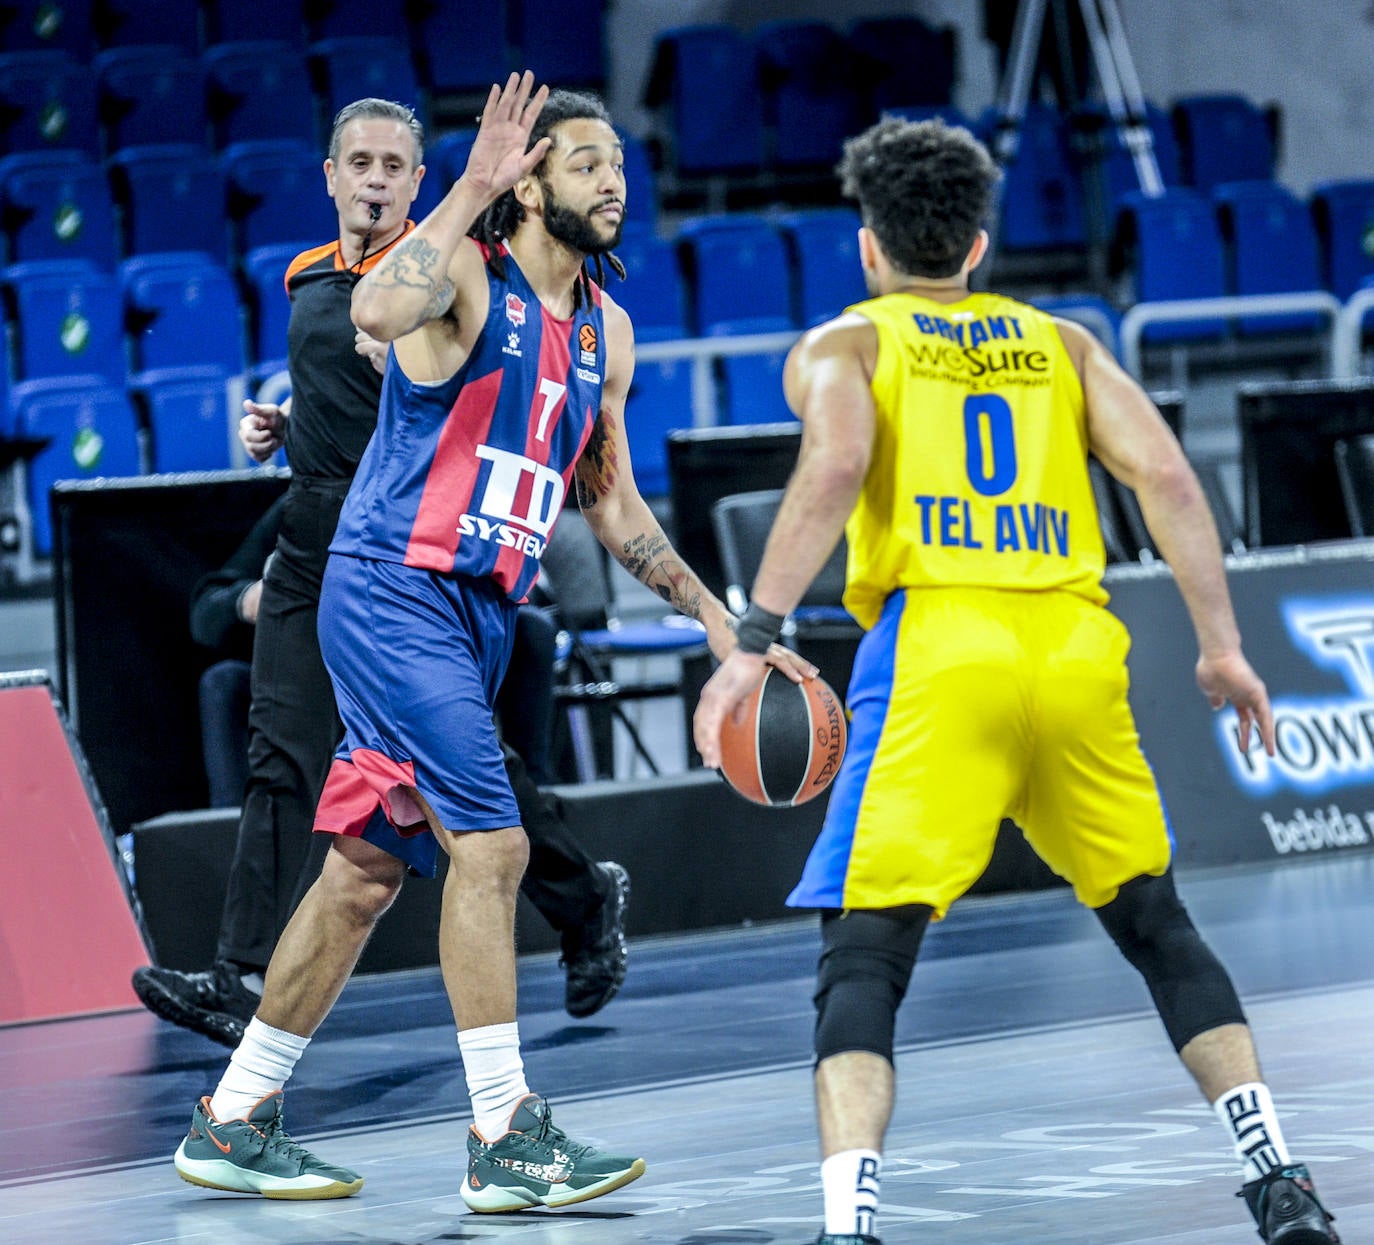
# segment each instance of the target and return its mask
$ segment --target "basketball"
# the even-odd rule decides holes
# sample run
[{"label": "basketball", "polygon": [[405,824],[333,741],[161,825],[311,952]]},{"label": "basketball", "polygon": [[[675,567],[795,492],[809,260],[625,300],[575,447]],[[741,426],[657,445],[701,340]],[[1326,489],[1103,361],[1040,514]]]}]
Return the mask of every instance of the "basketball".
[{"label": "basketball", "polygon": [[825,791],[838,771],[846,749],[847,727],[842,704],[833,689],[819,677],[795,683],[770,666],[760,687],[746,700],[741,723],[728,716],[721,727],[721,772],[733,789],[749,800],[766,806],[787,807],[803,804]]}]

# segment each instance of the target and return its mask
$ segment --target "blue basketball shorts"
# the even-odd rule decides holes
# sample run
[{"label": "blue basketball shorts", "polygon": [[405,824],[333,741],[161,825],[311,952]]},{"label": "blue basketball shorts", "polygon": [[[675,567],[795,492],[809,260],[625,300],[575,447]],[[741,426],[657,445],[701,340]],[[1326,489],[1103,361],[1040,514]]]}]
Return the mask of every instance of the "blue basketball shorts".
[{"label": "blue basketball shorts", "polygon": [[315,830],[361,837],[402,860],[419,875],[435,875],[438,849],[430,823],[451,831],[480,831],[519,825],[521,818],[509,783],[493,719],[493,702],[511,653],[517,608],[491,579],[444,575],[395,563],[330,554],[323,581],[318,623],[321,648],[345,731],[316,812]]}]

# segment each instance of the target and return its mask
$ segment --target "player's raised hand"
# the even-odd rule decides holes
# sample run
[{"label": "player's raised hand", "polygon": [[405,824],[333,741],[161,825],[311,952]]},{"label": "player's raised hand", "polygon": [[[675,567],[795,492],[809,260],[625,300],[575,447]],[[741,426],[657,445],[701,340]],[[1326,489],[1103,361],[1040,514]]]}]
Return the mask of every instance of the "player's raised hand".
[{"label": "player's raised hand", "polygon": [[534,90],[534,76],[530,70],[521,75],[511,74],[504,87],[493,84],[480,119],[479,130],[470,152],[464,176],[475,188],[494,198],[513,186],[542,160],[552,141],[547,137],[528,150],[529,136],[548,95],[547,85]]}]

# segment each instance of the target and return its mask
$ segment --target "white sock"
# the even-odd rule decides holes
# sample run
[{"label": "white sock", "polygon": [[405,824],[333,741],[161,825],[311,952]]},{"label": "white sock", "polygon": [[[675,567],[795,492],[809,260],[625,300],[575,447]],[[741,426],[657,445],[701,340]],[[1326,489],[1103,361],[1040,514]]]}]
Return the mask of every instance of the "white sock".
[{"label": "white sock", "polygon": [[1268,1086],[1257,1082],[1240,1085],[1222,1094],[1213,1105],[1215,1113],[1232,1138],[1237,1157],[1244,1167],[1243,1182],[1248,1183],[1261,1178],[1273,1170],[1291,1163]]},{"label": "white sock", "polygon": [[507,1132],[516,1106],[530,1092],[526,1082],[520,1048],[517,1022],[510,1022],[461,1031],[457,1035],[477,1131],[485,1140],[491,1141]]},{"label": "white sock", "polygon": [[854,1149],[833,1155],[823,1161],[821,1167],[825,1214],[825,1233],[841,1235],[863,1234],[874,1235],[880,1188],[881,1157],[876,1150]]},{"label": "white sock", "polygon": [[211,1112],[217,1120],[244,1119],[265,1096],[283,1088],[311,1039],[270,1027],[255,1017],[246,1025],[244,1037],[236,1049],[211,1101]]}]

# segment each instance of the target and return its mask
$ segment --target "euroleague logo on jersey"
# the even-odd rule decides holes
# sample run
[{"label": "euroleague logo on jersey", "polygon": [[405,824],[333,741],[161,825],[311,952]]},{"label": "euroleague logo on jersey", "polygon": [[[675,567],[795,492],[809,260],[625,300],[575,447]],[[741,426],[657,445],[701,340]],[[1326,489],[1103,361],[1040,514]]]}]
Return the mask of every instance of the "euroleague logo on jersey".
[{"label": "euroleague logo on jersey", "polygon": [[594,366],[597,361],[598,336],[595,326],[589,323],[584,323],[578,330],[578,342],[580,349],[580,362],[583,366],[590,367]]},{"label": "euroleague logo on jersey", "polygon": [[510,323],[518,328],[526,323],[526,303],[513,293],[506,293],[505,298],[505,314]]}]

